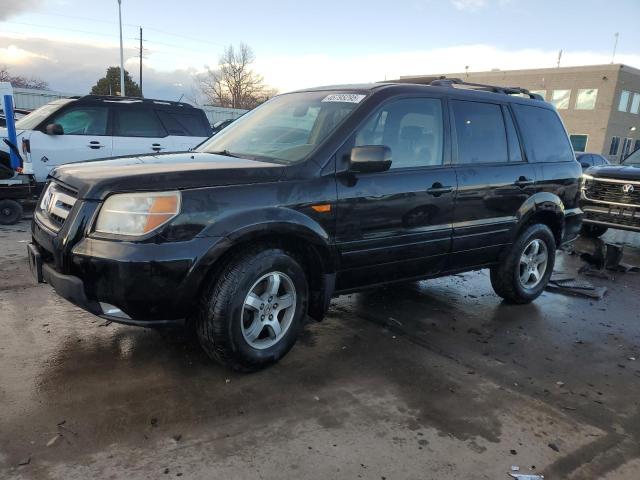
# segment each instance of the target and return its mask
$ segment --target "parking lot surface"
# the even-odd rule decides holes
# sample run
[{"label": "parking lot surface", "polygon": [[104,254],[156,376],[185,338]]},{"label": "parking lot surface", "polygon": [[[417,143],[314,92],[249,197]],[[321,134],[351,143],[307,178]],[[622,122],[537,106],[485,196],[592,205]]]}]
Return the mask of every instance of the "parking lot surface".
[{"label": "parking lot surface", "polygon": [[[309,323],[294,350],[277,365],[251,375],[232,373],[209,360],[194,342],[175,332],[161,332],[112,324],[84,312],[56,296],[48,286],[33,284],[24,257],[29,226],[27,220],[0,231],[0,478],[69,479],[103,478],[284,479],[501,479],[518,466],[518,473],[543,474],[546,479],[638,479],[640,460],[640,273],[610,273],[611,279],[577,276],[582,260],[561,252],[556,269],[609,289],[601,301],[547,292],[531,306],[505,306],[491,289],[487,271],[378,289],[335,299],[324,323]],[[638,253],[627,247],[625,260],[640,265]]]}]

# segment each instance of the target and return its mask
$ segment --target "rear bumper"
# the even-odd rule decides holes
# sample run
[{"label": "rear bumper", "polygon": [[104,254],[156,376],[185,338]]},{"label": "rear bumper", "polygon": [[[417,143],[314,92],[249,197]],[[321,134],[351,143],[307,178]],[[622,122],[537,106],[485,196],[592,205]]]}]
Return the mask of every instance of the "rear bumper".
[{"label": "rear bumper", "polygon": [[566,210],[564,216],[564,227],[562,235],[561,244],[562,245],[569,243],[576,239],[579,234],[584,218],[583,211],[579,208],[575,208]]}]

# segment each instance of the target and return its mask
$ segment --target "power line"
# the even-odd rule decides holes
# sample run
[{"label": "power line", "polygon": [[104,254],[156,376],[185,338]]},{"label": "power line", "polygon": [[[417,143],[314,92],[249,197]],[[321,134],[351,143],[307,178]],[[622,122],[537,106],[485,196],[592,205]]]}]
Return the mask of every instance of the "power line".
[{"label": "power line", "polygon": [[[172,36],[189,40],[208,44],[216,46],[224,47],[224,45],[207,40],[186,35],[168,32],[166,30],[147,26],[145,24],[144,29],[161,33],[165,35]],[[96,22],[105,24],[116,25],[119,23],[107,20],[88,17],[64,14],[56,13],[41,13],[40,15],[61,17],[64,18],[69,18]],[[123,22],[123,25],[130,27],[137,28],[140,26]]]},{"label": "power line", "polygon": [[[4,23],[42,28],[62,31],[66,31],[91,35],[96,35],[106,37],[114,38],[116,35],[106,33],[89,31],[65,27],[60,27],[29,23],[25,22],[5,21]],[[150,40],[146,39],[145,41],[149,43],[161,45],[176,48],[182,50],[194,50],[193,47],[189,47],[184,45],[180,45],[154,40]],[[122,37],[128,40],[133,40],[138,41],[140,37]]]}]

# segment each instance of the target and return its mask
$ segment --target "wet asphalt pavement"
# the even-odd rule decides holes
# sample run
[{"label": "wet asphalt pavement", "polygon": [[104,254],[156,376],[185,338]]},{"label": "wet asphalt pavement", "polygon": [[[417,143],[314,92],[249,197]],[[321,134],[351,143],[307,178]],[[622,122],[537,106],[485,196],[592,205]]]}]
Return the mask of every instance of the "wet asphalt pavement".
[{"label": "wet asphalt pavement", "polygon": [[[0,231],[0,478],[69,479],[107,478],[268,479],[503,479],[514,465],[523,473],[544,474],[546,479],[640,479],[640,273],[614,274],[612,279],[576,277],[609,288],[601,301],[548,292],[532,305],[516,307],[503,304],[492,292],[486,271],[374,290],[335,299],[325,322],[309,324],[293,351],[279,365],[251,375],[233,374],[207,359],[195,343],[177,334],[109,324],[58,298],[47,285],[34,286],[26,266],[25,245],[29,237],[27,220]],[[583,264],[578,257],[562,253],[556,270],[572,274]],[[627,249],[626,261],[640,265],[638,250]],[[637,243],[637,236],[626,235],[619,237]]]}]

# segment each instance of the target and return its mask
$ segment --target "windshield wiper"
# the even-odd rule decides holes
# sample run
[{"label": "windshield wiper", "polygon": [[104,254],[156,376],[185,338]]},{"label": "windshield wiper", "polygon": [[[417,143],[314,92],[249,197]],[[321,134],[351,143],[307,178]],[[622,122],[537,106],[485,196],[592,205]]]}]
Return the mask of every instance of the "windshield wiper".
[{"label": "windshield wiper", "polygon": [[209,152],[205,152],[208,153],[213,154],[226,156],[236,158],[242,158],[242,157],[229,151],[225,149],[225,150]]}]

